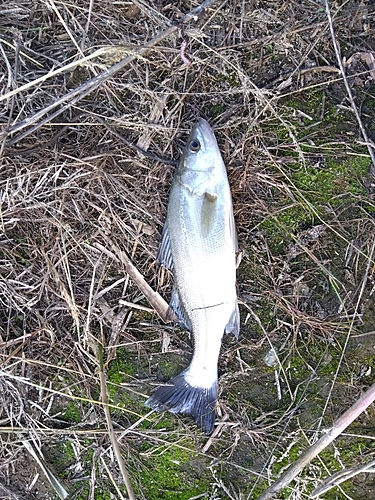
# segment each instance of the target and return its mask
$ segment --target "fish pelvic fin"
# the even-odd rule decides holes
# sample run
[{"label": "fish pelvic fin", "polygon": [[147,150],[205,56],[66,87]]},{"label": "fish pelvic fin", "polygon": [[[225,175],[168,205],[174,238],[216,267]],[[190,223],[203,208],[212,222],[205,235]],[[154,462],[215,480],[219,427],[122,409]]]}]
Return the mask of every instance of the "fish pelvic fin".
[{"label": "fish pelvic fin", "polygon": [[176,286],[174,286],[172,292],[171,300],[169,305],[176,315],[178,319],[179,326],[189,331],[192,331],[191,323],[189,318],[185,311],[183,304]]},{"label": "fish pelvic fin", "polygon": [[213,432],[216,414],[215,410],[217,399],[217,379],[210,388],[195,387],[189,384],[185,377],[187,370],[186,370],[167,382],[168,385],[160,386],[150,397],[145,403],[146,406],[159,412],[168,411],[171,413],[182,413],[190,415],[205,434],[209,435]]},{"label": "fish pelvic fin", "polygon": [[240,317],[238,304],[237,300],[236,300],[234,309],[225,328],[225,333],[232,333],[234,334],[236,338],[238,338],[240,329]]},{"label": "fish pelvic fin", "polygon": [[157,258],[158,264],[171,271],[173,271],[173,260],[170,239],[169,234],[168,223],[168,219],[164,225],[160,245],[158,251]]}]

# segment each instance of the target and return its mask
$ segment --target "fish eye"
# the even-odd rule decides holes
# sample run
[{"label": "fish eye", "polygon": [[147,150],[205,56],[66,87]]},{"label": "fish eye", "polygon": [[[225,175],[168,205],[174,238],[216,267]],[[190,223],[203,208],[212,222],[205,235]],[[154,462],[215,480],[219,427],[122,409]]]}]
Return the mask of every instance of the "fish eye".
[{"label": "fish eye", "polygon": [[189,143],[189,147],[188,148],[190,152],[195,153],[199,151],[201,147],[199,140],[195,139],[194,139]]}]

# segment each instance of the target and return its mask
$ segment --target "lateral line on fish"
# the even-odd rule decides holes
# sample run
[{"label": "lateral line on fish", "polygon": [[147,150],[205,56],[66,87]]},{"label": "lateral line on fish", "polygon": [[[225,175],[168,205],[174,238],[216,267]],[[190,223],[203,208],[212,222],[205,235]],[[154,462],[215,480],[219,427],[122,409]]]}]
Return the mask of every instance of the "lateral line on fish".
[{"label": "lateral line on fish", "polygon": [[225,302],[221,302],[223,303],[220,303],[212,305],[202,307],[194,308],[190,309],[193,311],[199,310],[203,310],[216,307],[220,306],[225,304]]}]

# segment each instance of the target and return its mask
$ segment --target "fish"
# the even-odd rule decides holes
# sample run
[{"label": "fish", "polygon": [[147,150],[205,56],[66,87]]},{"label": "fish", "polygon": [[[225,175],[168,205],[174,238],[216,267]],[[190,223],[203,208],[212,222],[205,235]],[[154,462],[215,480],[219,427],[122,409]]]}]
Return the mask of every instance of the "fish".
[{"label": "fish", "polygon": [[226,170],[213,130],[205,119],[200,118],[191,131],[173,179],[170,191],[166,219],[157,256],[157,263],[172,272],[174,282],[169,305],[180,325],[192,333],[194,346],[192,359],[188,367],[164,385],[159,386],[146,402],[146,406],[159,412],[183,413],[191,416],[204,433],[209,435],[213,432],[216,415],[218,384],[218,361],[224,332],[239,336],[240,320],[236,289],[236,253],[238,248],[231,193]]}]

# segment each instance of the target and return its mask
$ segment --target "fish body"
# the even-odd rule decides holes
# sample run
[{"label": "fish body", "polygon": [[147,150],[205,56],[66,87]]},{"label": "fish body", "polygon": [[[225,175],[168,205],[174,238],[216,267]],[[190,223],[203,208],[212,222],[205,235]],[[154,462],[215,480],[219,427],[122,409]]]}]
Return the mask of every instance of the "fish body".
[{"label": "fish body", "polygon": [[173,272],[174,284],[170,305],[182,325],[193,333],[194,350],[191,362],[187,369],[154,392],[145,404],[158,411],[189,413],[206,434],[211,434],[214,426],[217,397],[218,359],[224,332],[238,334],[240,325],[236,291],[236,260],[237,242],[230,189],[226,170],[213,132],[209,124],[202,117],[192,130],[173,180],[170,193],[166,220],[158,255],[159,263]]}]

